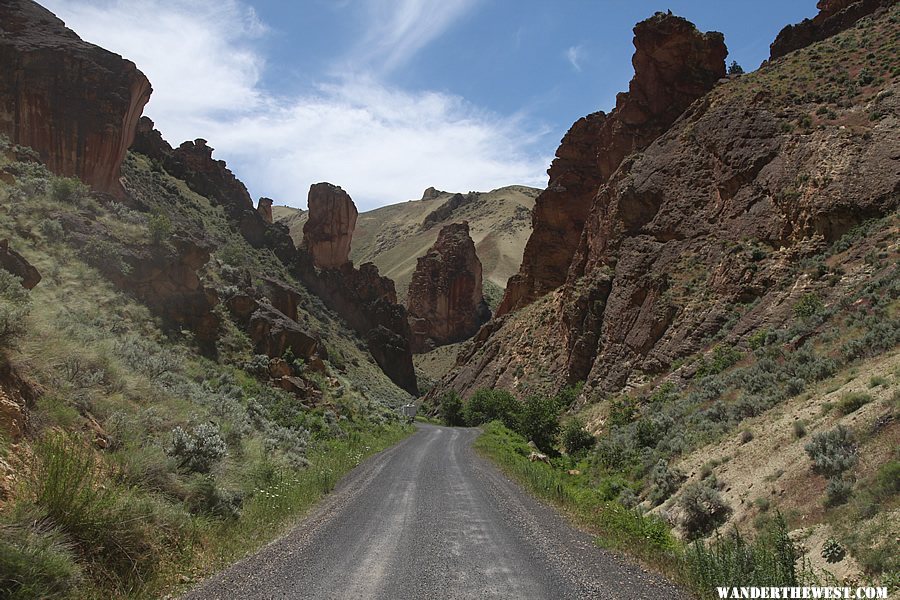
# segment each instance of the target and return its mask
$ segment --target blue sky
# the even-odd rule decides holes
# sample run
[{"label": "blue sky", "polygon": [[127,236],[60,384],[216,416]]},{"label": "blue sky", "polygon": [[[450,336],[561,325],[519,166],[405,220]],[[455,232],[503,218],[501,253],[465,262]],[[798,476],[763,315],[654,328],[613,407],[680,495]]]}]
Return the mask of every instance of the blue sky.
[{"label": "blue sky", "polygon": [[596,110],[609,110],[631,77],[632,26],[658,10],[670,10],[693,21],[702,30],[723,31],[731,59],[752,71],[768,55],[768,45],[783,26],[816,14],[815,0],[665,0],[300,0],[45,0],[45,4],[82,37],[134,60],[151,80],[155,93],[145,111],[172,145],[203,136],[256,197],[269,195],[278,203],[304,207],[309,184],[325,180],[345,187],[362,210],[417,198],[428,185],[452,191],[486,190],[514,183],[544,186],[546,170],[562,135],[577,118]]}]

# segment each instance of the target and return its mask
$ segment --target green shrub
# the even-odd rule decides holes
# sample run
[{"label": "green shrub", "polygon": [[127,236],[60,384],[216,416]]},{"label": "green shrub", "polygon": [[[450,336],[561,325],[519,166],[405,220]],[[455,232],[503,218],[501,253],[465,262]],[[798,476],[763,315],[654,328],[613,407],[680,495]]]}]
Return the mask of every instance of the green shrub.
[{"label": "green shrub", "polygon": [[824,311],[824,304],[817,294],[813,293],[807,293],[800,298],[794,306],[794,314],[799,318],[804,319],[808,319]]},{"label": "green shrub", "polygon": [[792,426],[793,428],[794,437],[798,439],[805,437],[806,433],[806,425],[805,421],[801,420],[794,421]]},{"label": "green shrub", "polygon": [[534,442],[542,451],[552,453],[560,430],[558,419],[560,410],[555,398],[538,395],[531,395],[523,403],[518,421],[519,425],[516,430],[527,439]]},{"label": "green shrub", "polygon": [[805,450],[813,462],[813,471],[829,477],[839,475],[854,466],[858,460],[857,447],[854,436],[851,431],[842,425],[839,425],[834,429],[816,434],[805,446]]},{"label": "green shrub", "polygon": [[148,217],[148,229],[152,242],[157,245],[168,239],[171,235],[172,231],[172,224],[170,218],[165,213],[157,212]]},{"label": "green shrub", "polygon": [[441,418],[446,425],[451,426],[460,426],[465,425],[465,421],[463,413],[463,406],[462,401],[458,393],[453,390],[449,390],[442,395],[440,399],[440,403],[439,407]]},{"label": "green shrub", "polygon": [[486,389],[480,389],[473,393],[464,407],[463,412],[466,423],[471,426],[475,426],[499,419],[506,427],[515,431],[519,430],[519,417],[521,405],[512,394],[504,390]]},{"label": "green shrub", "polygon": [[583,421],[575,417],[567,424],[562,433],[562,442],[566,451],[570,456],[577,457],[582,456],[592,449],[596,442],[596,438],[585,429]]},{"label": "green shrub", "polygon": [[210,423],[204,423],[195,427],[190,433],[179,426],[172,430],[172,441],[168,454],[178,460],[179,467],[191,472],[204,473],[209,472],[227,453],[226,443],[221,435],[218,427]]},{"label": "green shrub", "polygon": [[41,524],[36,526],[8,524],[0,526],[0,596],[13,600],[65,598],[80,579],[81,573],[70,544],[66,543],[65,539],[58,531]]},{"label": "green shrub", "polygon": [[30,311],[30,293],[21,284],[21,280],[4,269],[0,268],[0,341],[23,333],[25,324],[24,319]]},{"label": "green shrub", "polygon": [[726,521],[732,511],[708,480],[692,483],[685,487],[679,499],[679,505],[683,511],[682,528],[687,538],[691,539],[706,536]]},{"label": "green shrub", "polygon": [[660,504],[670,497],[678,488],[684,477],[677,469],[673,468],[670,469],[668,464],[664,459],[660,459],[650,472],[648,479],[650,486],[650,490],[648,495],[648,499],[654,506]]},{"label": "green shrub", "polygon": [[840,543],[832,537],[827,539],[823,545],[821,556],[829,563],[833,563],[840,562],[846,556],[846,551]]},{"label": "green shrub", "polygon": [[873,376],[870,378],[869,385],[870,388],[873,388],[881,386],[886,386],[888,381],[886,377],[878,375],[880,376]]},{"label": "green shrub", "polygon": [[705,357],[701,358],[700,364],[694,376],[697,379],[721,373],[741,360],[742,356],[741,352],[732,346],[724,345],[717,345],[714,349],[708,361]]},{"label": "green shrub", "polygon": [[823,504],[827,507],[834,507],[845,503],[851,496],[853,489],[853,484],[851,481],[844,479],[839,476],[829,478],[825,491],[825,497]]},{"label": "green shrub", "polygon": [[854,412],[866,404],[872,401],[872,397],[868,394],[864,392],[850,392],[843,395],[837,405],[836,409],[839,415],[847,415]]},{"label": "green shrub", "polygon": [[76,178],[54,177],[51,183],[50,194],[52,199],[57,202],[69,204],[78,204],[89,195],[90,191],[81,181]]},{"label": "green shrub", "polygon": [[890,460],[879,468],[874,481],[873,492],[878,499],[885,500],[899,493],[900,493],[900,460]]}]

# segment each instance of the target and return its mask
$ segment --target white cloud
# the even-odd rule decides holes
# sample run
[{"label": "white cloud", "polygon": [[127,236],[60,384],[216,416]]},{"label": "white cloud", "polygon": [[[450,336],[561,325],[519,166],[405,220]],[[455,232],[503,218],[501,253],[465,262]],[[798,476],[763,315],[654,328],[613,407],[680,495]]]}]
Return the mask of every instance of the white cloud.
[{"label": "white cloud", "polygon": [[366,0],[364,14],[369,25],[367,33],[352,56],[355,61],[365,60],[384,70],[389,71],[406,63],[420,50],[441,35],[459,19],[477,5],[480,0]]},{"label": "white cloud", "polygon": [[[266,62],[254,45],[265,28],[253,11],[236,0],[215,1],[111,0],[101,5],[90,0],[49,0],[45,3],[84,38],[132,59],[150,78],[155,91],[146,111],[173,146],[188,138],[204,137],[255,196],[267,195],[279,202],[303,207],[309,184],[326,180],[344,187],[363,210],[416,197],[428,186],[455,191],[484,190],[515,183],[544,186],[548,156],[537,156],[530,150],[545,131],[529,127],[522,116],[503,117],[479,110],[458,96],[428,91],[408,91],[389,86],[376,77],[349,70],[303,94],[290,97],[275,96],[258,84]],[[369,0],[375,9],[384,11],[385,19],[374,27],[386,36],[380,51],[385,65],[399,65],[438,34],[474,0],[454,0],[438,4],[429,0],[403,0],[394,14],[386,10],[387,0]]]},{"label": "white cloud", "polygon": [[585,52],[582,44],[581,45],[569,47],[566,52],[566,58],[575,70],[579,72],[583,69],[581,63],[585,56]]}]

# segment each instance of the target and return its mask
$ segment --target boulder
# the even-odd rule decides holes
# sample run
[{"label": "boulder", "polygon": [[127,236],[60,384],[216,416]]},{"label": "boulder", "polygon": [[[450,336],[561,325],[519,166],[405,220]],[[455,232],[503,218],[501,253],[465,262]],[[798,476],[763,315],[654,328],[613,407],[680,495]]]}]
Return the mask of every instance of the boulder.
[{"label": "boulder", "polygon": [[8,239],[0,240],[0,268],[5,270],[20,278],[23,287],[27,289],[32,289],[41,281],[42,277],[36,268],[32,265],[19,253],[9,248]]},{"label": "boulder", "polygon": [[123,196],[124,192],[119,181],[121,164],[134,137],[136,126],[151,93],[150,83],[134,64],[118,55],[82,40],[51,12],[28,0],[10,0],[0,3],[0,131],[16,143],[33,148],[51,171],[59,175],[77,177],[98,191]]}]

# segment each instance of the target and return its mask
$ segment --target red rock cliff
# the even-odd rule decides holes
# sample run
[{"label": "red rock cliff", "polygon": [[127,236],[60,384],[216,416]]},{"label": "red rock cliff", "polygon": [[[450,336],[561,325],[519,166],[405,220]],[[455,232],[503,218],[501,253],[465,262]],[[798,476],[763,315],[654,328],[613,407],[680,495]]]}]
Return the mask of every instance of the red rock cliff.
[{"label": "red rock cliff", "polygon": [[701,33],[688,20],[665,13],[658,13],[634,27],[635,53],[632,60],[635,72],[628,91],[617,96],[616,108],[608,115],[598,112],[578,120],[563,139],[549,171],[549,186],[537,199],[533,215],[533,232],[526,246],[520,271],[510,279],[497,315],[502,315],[521,307],[563,284],[583,229],[594,195],[627,155],[646,147],[669,127],[689,105],[712,88],[725,74],[725,57],[727,53],[722,34],[715,32]]},{"label": "red rock cliff", "polygon": [[410,346],[410,330],[405,308],[397,304],[397,298],[393,280],[380,275],[376,266],[371,263],[363,263],[357,270],[347,258],[358,212],[350,196],[339,187],[328,183],[319,183],[311,187],[309,194],[310,219],[304,228],[304,246],[298,249],[293,264],[293,273],[304,285],[347,322],[364,340],[375,361],[395,384],[412,394],[418,394],[417,384]]},{"label": "red rock cliff", "polygon": [[475,245],[470,236],[468,222],[449,224],[442,228],[435,243],[425,256],[419,258],[409,287],[408,311],[412,336],[411,343],[414,352],[425,352],[437,346],[464,340],[474,335],[482,324],[490,318],[490,310],[483,299],[482,278],[482,265],[476,254]]},{"label": "red rock cliff", "polygon": [[308,197],[309,219],[304,225],[303,231],[304,235],[303,246],[311,256],[316,266],[322,268],[337,268],[349,262],[350,243],[359,213],[349,195],[338,186],[327,183],[319,183],[311,186]]},{"label": "red rock cliff", "polygon": [[11,0],[0,3],[0,131],[17,143],[34,148],[48,168],[56,174],[78,177],[98,191],[121,195],[120,168],[126,152],[133,140],[138,119],[151,94],[151,84],[132,62],[92,44],[83,41],[53,14],[35,3],[25,0]]}]

